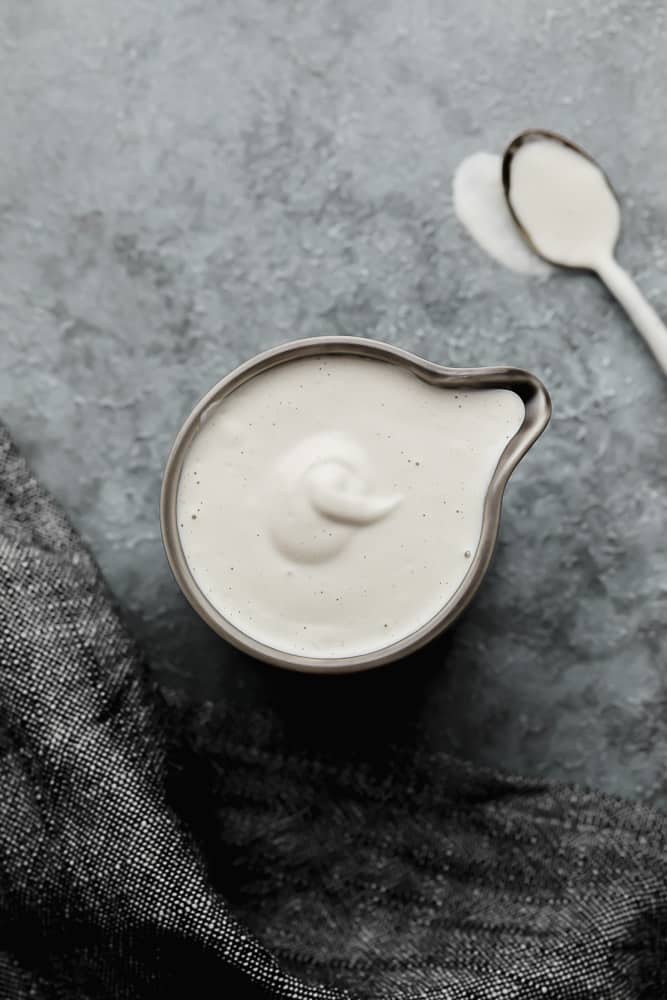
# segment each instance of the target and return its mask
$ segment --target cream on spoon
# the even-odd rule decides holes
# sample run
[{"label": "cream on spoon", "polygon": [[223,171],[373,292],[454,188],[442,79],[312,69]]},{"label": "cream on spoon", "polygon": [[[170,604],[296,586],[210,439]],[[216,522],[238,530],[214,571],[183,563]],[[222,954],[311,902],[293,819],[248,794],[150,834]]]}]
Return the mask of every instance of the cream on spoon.
[{"label": "cream on spoon", "polygon": [[536,253],[546,261],[560,266],[594,271],[620,303],[647,343],[663,371],[667,375],[667,328],[631,278],[615,259],[614,252],[620,229],[620,208],[605,173],[584,151],[557,134],[545,131],[529,130],[516,137],[504,153],[502,176],[508,206],[523,236]]}]

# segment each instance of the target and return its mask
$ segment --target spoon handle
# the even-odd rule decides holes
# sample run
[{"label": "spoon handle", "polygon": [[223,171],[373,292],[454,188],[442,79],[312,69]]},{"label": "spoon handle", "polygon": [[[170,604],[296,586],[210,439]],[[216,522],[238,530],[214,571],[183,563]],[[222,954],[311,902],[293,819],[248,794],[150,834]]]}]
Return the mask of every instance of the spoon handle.
[{"label": "spoon handle", "polygon": [[646,299],[632,278],[618,263],[613,257],[609,256],[598,263],[596,270],[599,277],[622,306],[652,351],[663,372],[667,375],[667,328],[653,308]]}]

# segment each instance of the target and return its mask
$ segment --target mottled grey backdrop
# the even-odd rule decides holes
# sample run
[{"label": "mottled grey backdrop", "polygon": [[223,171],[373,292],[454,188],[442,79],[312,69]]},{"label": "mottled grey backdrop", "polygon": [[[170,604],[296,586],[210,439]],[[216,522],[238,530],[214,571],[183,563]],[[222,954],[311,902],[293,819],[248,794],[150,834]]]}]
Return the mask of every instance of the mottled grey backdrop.
[{"label": "mottled grey backdrop", "polygon": [[[667,637],[667,385],[625,318],[592,277],[559,275],[543,283],[506,272],[481,253],[460,229],[452,211],[451,177],[462,157],[481,149],[495,151],[524,126],[544,126],[564,131],[599,156],[622,197],[625,228],[620,254],[659,309],[667,315],[667,129],[665,125],[667,10],[659,0],[451,2],[151,0],[92,4],[87,0],[0,0],[0,415],[92,547],[148,648],[165,688],[197,700],[228,700],[237,712],[271,703],[300,740],[414,738],[477,760],[533,774],[568,777],[666,804],[667,711],[664,648]],[[161,468],[176,430],[198,397],[224,373],[259,349],[290,338],[329,333],[371,335],[452,365],[518,364],[538,372],[553,393],[554,423],[509,484],[498,557],[473,607],[453,632],[410,661],[362,677],[326,679],[292,676],[249,661],[207,632],[185,605],[169,575],[159,540],[157,509]]]}]

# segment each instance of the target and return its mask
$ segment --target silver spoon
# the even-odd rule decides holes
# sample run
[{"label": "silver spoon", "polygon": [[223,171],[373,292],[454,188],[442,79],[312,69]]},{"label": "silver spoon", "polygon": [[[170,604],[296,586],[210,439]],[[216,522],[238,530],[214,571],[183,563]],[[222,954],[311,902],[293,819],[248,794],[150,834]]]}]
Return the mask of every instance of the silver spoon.
[{"label": "silver spoon", "polygon": [[663,372],[667,375],[667,328],[630,276],[617,262],[614,253],[620,229],[620,208],[614,191],[605,173],[587,152],[553,131],[529,130],[521,133],[507,146],[502,163],[502,181],[509,210],[522,236],[537,255],[555,266],[590,270],[597,274],[624,309],[652,351]]}]

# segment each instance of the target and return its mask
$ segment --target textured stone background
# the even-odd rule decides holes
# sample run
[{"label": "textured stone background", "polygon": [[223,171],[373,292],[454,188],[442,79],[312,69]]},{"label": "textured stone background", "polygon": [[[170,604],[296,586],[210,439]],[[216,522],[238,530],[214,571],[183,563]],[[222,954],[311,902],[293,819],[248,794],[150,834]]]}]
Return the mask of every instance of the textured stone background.
[{"label": "textured stone background", "polygon": [[[667,316],[667,130],[664,125],[666,9],[658,0],[547,3],[543,0],[411,2],[161,0],[91,4],[86,0],[0,0],[0,414],[85,536],[146,644],[165,687],[194,699],[228,700],[238,712],[271,703],[299,740],[415,739],[477,760],[533,774],[565,776],[667,805],[667,724],[664,649],[667,633],[667,385],[627,321],[592,277],[563,275],[542,282],[510,274],[485,257],[461,231],[452,212],[451,175],[462,157],[480,149],[499,152],[516,131],[533,124],[561,130],[587,146],[607,167],[622,199],[625,228],[619,255]],[[157,507],[161,469],[173,436],[194,402],[221,375],[259,349],[294,337],[330,333],[376,336],[450,365],[516,364],[538,372],[553,393],[554,423],[509,484],[498,557],[477,601],[455,630],[409,662],[364,676],[331,679],[294,676],[251,662],[211,635],[186,607],[169,575],[159,540]]]}]

